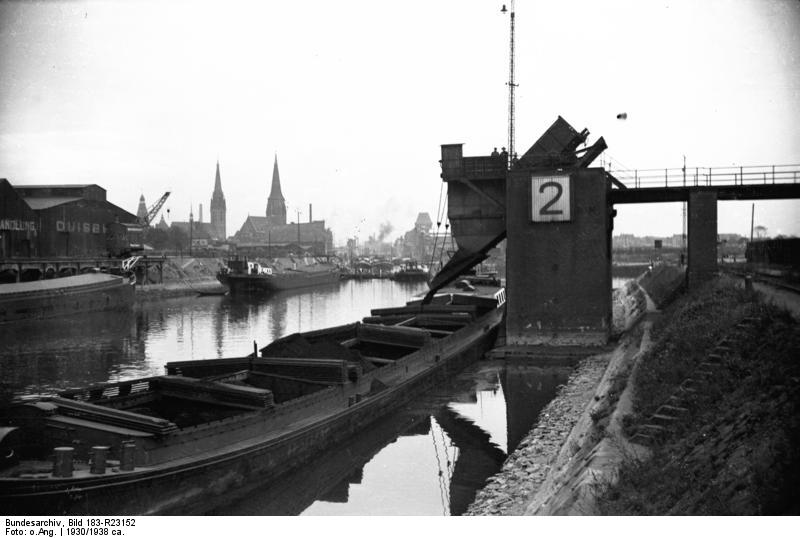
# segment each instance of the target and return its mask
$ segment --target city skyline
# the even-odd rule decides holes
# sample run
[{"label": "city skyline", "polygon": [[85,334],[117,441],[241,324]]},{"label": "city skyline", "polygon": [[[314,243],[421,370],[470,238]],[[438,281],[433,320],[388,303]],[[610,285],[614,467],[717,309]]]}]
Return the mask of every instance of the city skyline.
[{"label": "city skyline", "polygon": [[[15,185],[59,183],[97,183],[107,190],[110,201],[134,213],[141,193],[150,203],[170,189],[170,219],[188,220],[189,208],[207,204],[214,184],[214,166],[219,159],[227,207],[228,236],[250,215],[261,215],[268,196],[274,155],[279,154],[288,219],[306,221],[309,203],[333,231],[336,245],[355,235],[365,239],[387,221],[395,223],[394,237],[423,210],[435,217],[441,189],[439,145],[463,141],[465,155],[485,155],[507,143],[508,18],[500,12],[501,2],[455,1],[374,5],[366,2],[304,3],[305,16],[280,3],[95,2],[0,3],[0,175]],[[800,110],[800,5],[789,1],[712,2],[517,2],[517,151],[523,153],[559,114],[579,129],[590,129],[589,143],[603,135],[610,148],[596,163],[616,169],[671,168],[705,166],[737,166],[799,163]],[[681,233],[681,204],[619,207],[614,232]],[[754,220],[774,234],[800,235],[799,201],[758,201]],[[750,233],[751,202],[719,202],[719,233]]]}]

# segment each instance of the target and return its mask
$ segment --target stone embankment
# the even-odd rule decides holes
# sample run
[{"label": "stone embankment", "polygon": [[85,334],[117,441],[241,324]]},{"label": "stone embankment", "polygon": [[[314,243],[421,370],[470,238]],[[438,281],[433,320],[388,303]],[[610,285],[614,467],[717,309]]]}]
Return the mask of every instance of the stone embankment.
[{"label": "stone embankment", "polygon": [[668,298],[682,281],[683,271],[673,266],[660,266],[619,290],[614,297],[614,333],[621,338],[613,351],[587,357],[582,361],[556,396],[541,412],[537,424],[505,462],[500,473],[491,478],[477,496],[465,515],[495,515],[570,514],[591,513],[593,494],[600,482],[608,479],[623,456],[625,448],[610,440],[616,436],[606,436],[606,429],[618,431],[621,411],[629,407],[629,393],[625,389],[627,378],[636,360],[650,344],[648,319],[641,328],[635,326],[650,310],[655,311],[655,304],[641,286],[642,281],[661,298]]},{"label": "stone embankment", "polygon": [[225,262],[217,258],[167,257],[163,267],[163,282],[160,282],[161,276],[158,269],[154,266],[150,267],[144,283],[136,286],[136,297],[137,301],[155,300],[167,297],[174,297],[207,293],[225,292],[225,288],[217,280],[215,275]]}]

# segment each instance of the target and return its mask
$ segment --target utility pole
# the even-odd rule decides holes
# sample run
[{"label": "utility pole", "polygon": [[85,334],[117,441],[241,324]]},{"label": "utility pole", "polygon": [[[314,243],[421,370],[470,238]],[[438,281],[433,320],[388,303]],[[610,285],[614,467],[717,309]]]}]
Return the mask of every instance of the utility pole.
[{"label": "utility pole", "polygon": [[509,66],[509,80],[507,83],[509,89],[508,148],[508,161],[507,165],[509,168],[514,159],[515,151],[515,88],[517,85],[515,82],[515,15],[514,0],[511,0],[510,7],[510,11],[503,5],[501,11],[503,13],[510,12],[510,43]]},{"label": "utility pole", "polygon": [[[681,248],[682,260],[685,256],[686,247],[687,225],[687,202],[684,201],[682,204],[682,227]],[[684,154],[683,159],[683,182],[684,188],[686,185],[686,158]]]},{"label": "utility pole", "polygon": [[189,247],[189,254],[191,257],[192,253],[193,231],[193,214],[191,206],[190,205],[189,226],[189,240],[190,238]]}]

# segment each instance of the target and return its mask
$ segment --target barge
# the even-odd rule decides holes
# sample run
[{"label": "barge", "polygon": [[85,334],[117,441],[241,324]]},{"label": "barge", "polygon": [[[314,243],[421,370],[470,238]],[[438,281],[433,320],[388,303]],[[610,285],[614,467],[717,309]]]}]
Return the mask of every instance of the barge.
[{"label": "barge", "polygon": [[244,259],[232,259],[227,261],[227,265],[217,275],[217,279],[230,290],[231,294],[273,292],[338,283],[341,279],[341,270],[337,266],[326,261],[304,258],[299,261],[291,259],[275,260],[270,264]]},{"label": "barge", "polygon": [[505,294],[501,287],[476,285],[467,290],[456,288],[449,294],[439,294],[433,304],[412,303],[396,308],[375,309],[361,322],[285,336],[246,357],[168,362],[165,375],[91,386],[14,404],[0,412],[0,504],[7,515],[50,515],[115,514],[142,515],[191,513],[224,493],[250,484],[276,481],[325,449],[343,441],[411,399],[415,394],[481,357],[492,346],[504,312]]},{"label": "barge", "polygon": [[0,284],[0,323],[16,321],[29,321],[88,312],[127,308],[132,306],[134,299],[134,287],[135,281],[127,277],[101,273],[89,273],[80,275],[26,282]]}]

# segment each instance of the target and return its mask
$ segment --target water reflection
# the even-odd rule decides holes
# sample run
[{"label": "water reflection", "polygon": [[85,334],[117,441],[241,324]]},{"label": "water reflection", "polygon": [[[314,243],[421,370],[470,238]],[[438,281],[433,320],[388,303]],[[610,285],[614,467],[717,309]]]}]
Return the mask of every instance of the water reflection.
[{"label": "water reflection", "polygon": [[[216,514],[307,515],[349,514],[424,515],[461,514],[473,500],[477,488],[499,470],[507,454],[514,449],[569,373],[566,369],[539,368],[520,361],[479,362],[388,417],[373,424],[335,450],[330,450],[292,475],[266,487],[260,485],[214,500]],[[115,381],[163,373],[164,364],[172,360],[241,356],[251,351],[254,339],[261,345],[286,334],[355,321],[370,314],[370,309],[398,305],[425,289],[425,284],[402,284],[386,280],[344,282],[333,287],[259,297],[239,298],[216,296],[175,298],[147,303],[130,312],[100,313],[30,324],[0,325],[0,398],[57,391],[94,382]],[[213,507],[191,506],[181,513],[203,512]]]},{"label": "water reflection", "polygon": [[279,337],[294,332],[321,328],[356,321],[370,314],[370,309],[398,305],[427,288],[424,283],[403,284],[386,280],[352,281],[313,289],[250,297],[211,296],[174,298],[148,302],[135,308],[133,312],[109,312],[85,314],[33,323],[0,324],[0,403],[21,395],[51,394],[60,390],[96,382],[117,381],[164,373],[164,366],[168,361],[239,356],[252,352],[254,340],[262,346]]},{"label": "water reflection", "polygon": [[[514,448],[519,441],[519,431],[530,431],[543,405],[552,399],[557,386],[566,381],[570,369],[533,367],[520,362],[491,361],[476,363],[444,385],[377,423],[272,484],[239,491],[218,502],[224,503],[206,513],[222,515],[460,515],[465,511],[487,479],[499,471],[510,447]],[[506,430],[506,424],[513,424],[514,430]]]}]

